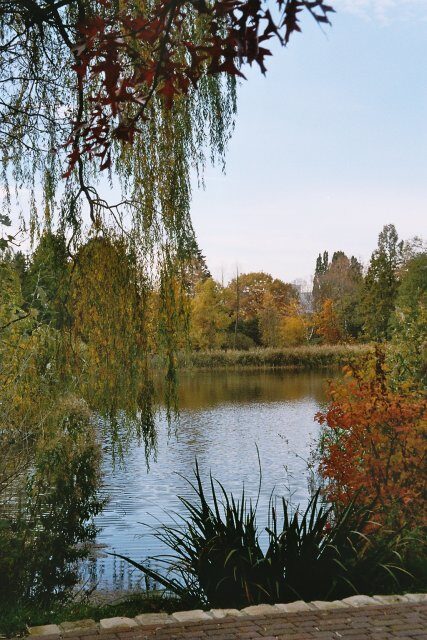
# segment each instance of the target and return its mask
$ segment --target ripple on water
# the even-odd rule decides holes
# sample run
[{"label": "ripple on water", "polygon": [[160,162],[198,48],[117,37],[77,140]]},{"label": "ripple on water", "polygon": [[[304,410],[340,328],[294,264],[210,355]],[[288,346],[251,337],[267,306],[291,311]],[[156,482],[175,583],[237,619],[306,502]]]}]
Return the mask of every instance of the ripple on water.
[{"label": "ripple on water", "polygon": [[[175,432],[170,435],[164,413],[160,413],[157,419],[158,442],[157,457],[147,470],[144,445],[131,444],[123,466],[114,466],[108,454],[104,461],[104,491],[110,502],[95,522],[101,529],[96,543],[139,561],[166,551],[149,529],[161,522],[171,522],[171,513],[176,512],[182,514],[183,510],[177,496],[191,497],[191,491],[186,480],[193,477],[194,462],[197,457],[203,478],[208,478],[210,472],[223,483],[227,491],[239,496],[244,482],[246,495],[257,498],[259,475],[257,452],[258,448],[262,465],[262,483],[258,513],[258,523],[261,529],[266,525],[268,504],[272,489],[277,496],[292,496],[293,503],[305,505],[308,499],[307,460],[319,429],[313,418],[325,400],[324,391],[328,373],[250,372],[216,372],[196,373],[185,377],[181,382],[181,414]],[[138,586],[141,576],[139,572],[130,571],[128,565],[110,556],[93,559],[89,566],[92,578],[103,588],[123,589]]]}]

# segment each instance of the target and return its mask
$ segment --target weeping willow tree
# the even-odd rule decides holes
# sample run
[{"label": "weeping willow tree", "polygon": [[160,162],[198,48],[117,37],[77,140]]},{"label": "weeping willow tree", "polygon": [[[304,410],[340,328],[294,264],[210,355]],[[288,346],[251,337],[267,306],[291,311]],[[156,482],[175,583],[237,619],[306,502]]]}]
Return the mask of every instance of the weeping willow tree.
[{"label": "weeping willow tree", "polygon": [[78,579],[75,563],[87,553],[87,544],[97,535],[92,519],[102,509],[103,501],[99,496],[101,447],[93,412],[70,374],[64,376],[63,337],[50,318],[34,306],[26,304],[16,266],[11,256],[3,253],[0,263],[0,446],[2,457],[0,468],[0,570],[2,577],[0,589],[0,625],[5,632],[3,624],[15,607],[26,607],[29,602],[48,603],[53,598],[65,597]]},{"label": "weeping willow tree", "polygon": [[[0,145],[3,198],[3,222],[9,217],[16,227],[18,209],[21,229],[34,241],[55,229],[65,238],[70,283],[67,299],[62,295],[61,303],[69,308],[72,320],[63,327],[63,345],[67,353],[61,356],[74,373],[78,372],[82,392],[99,410],[101,397],[108,400],[110,415],[124,408],[142,411],[147,438],[152,441],[153,385],[150,375],[150,353],[163,351],[169,359],[166,369],[171,391],[173,384],[174,354],[180,323],[184,322],[182,290],[176,284],[195,244],[190,215],[191,183],[193,173],[202,180],[206,160],[222,163],[236,113],[236,85],[234,77],[206,76],[198,86],[176,100],[172,108],[168,107],[160,95],[152,97],[130,145],[115,137],[111,147],[111,166],[100,174],[96,154],[82,154],[73,170],[65,177],[70,149],[66,144],[75,123],[89,121],[98,80],[94,77],[84,86],[76,77],[74,44],[78,39],[82,10],[88,15],[113,13],[117,8],[96,2],[68,2],[40,20],[35,9],[47,10],[49,3],[8,3],[0,4],[1,33],[3,53],[0,69],[0,89],[3,98],[0,105]],[[186,21],[185,38],[196,40],[203,29],[203,18]],[[33,291],[42,291],[40,271],[33,269]],[[128,10],[141,8],[143,3],[129,3]],[[124,66],[130,63],[129,57],[120,61]],[[83,140],[74,143],[84,147]]]},{"label": "weeping willow tree", "polygon": [[[191,170],[200,176],[208,154],[211,161],[223,160],[236,109],[235,84],[244,64],[256,64],[265,72],[265,58],[271,53],[266,44],[273,38],[286,45],[292,33],[300,30],[300,14],[307,11],[319,24],[328,22],[332,7],[319,0],[274,0],[270,2],[226,0],[211,2],[186,0],[0,0],[0,148],[5,207],[11,211],[12,190],[28,189],[30,231],[56,223],[70,231],[70,247],[75,245],[87,219],[90,228],[98,232],[111,223],[124,230],[131,228],[142,243],[144,255],[160,243],[178,252],[193,233],[189,213]],[[107,174],[99,186],[100,169]],[[38,207],[39,195],[44,207]]]},{"label": "weeping willow tree", "polygon": [[[192,177],[202,182],[206,162],[224,164],[227,143],[233,130],[236,107],[236,80],[245,64],[257,64],[264,73],[268,41],[273,38],[286,45],[292,32],[299,31],[299,14],[306,10],[319,23],[329,22],[328,15],[333,9],[321,0],[294,0],[262,2],[171,0],[0,0],[0,152],[2,203],[1,222],[29,234],[32,240],[54,229],[65,238],[70,282],[69,292],[70,322],[59,329],[68,353],[61,355],[62,371],[75,381],[76,371],[65,367],[85,363],[77,372],[89,372],[84,397],[95,397],[101,386],[108,392],[111,407],[121,408],[119,376],[133,378],[127,389],[134,405],[143,411],[147,425],[152,424],[152,389],[149,352],[163,350],[167,357],[168,404],[173,396],[174,356],[185,322],[182,274],[196,244],[190,213]],[[2,240],[4,246],[15,242],[14,228]],[[148,304],[149,293],[156,301]]]},{"label": "weeping willow tree", "polygon": [[[16,201],[21,205],[22,223],[27,223],[31,233],[55,224],[69,232],[70,247],[75,249],[80,238],[91,229],[98,233],[111,225],[125,232],[131,230],[140,246],[141,259],[152,258],[151,252],[167,242],[169,251],[182,249],[193,233],[189,213],[191,191],[190,176],[192,171],[201,177],[207,154],[212,161],[223,161],[236,110],[235,77],[222,74],[201,77],[198,85],[176,99],[172,107],[158,94],[151,95],[133,133],[132,144],[120,138],[118,131],[124,120],[137,115],[137,105],[130,100],[116,113],[115,134],[111,136],[108,168],[105,174],[100,173],[98,160],[101,150],[99,127],[88,130],[104,84],[110,82],[107,71],[89,74],[84,78],[75,71],[81,66],[76,51],[82,38],[83,24],[89,25],[97,17],[104,20],[119,20],[121,6],[128,16],[151,14],[155,5],[137,0],[128,3],[84,0],[44,2],[0,2],[0,43],[2,54],[0,65],[0,144],[4,214],[14,212]],[[119,59],[109,64],[136,74],[143,58],[147,56],[147,43],[134,39],[131,51],[121,50]],[[202,41],[206,20],[190,9],[188,18],[179,25],[181,40]],[[29,216],[23,208],[22,188],[28,192]],[[177,58],[185,56],[182,45],[175,43]],[[73,151],[77,156],[72,169],[67,170]],[[109,52],[99,51],[97,55],[105,61]],[[151,46],[149,54],[156,56],[155,46]],[[97,138],[97,148],[90,141]]]}]

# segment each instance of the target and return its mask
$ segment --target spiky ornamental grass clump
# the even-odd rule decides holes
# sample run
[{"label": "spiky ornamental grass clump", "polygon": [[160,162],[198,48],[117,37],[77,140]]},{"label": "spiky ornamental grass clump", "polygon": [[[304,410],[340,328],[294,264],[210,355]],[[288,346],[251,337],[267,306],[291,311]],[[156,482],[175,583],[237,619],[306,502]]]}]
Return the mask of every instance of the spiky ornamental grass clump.
[{"label": "spiky ornamental grass clump", "polygon": [[165,569],[164,573],[120,555],[124,559],[179,597],[189,606],[238,607],[268,602],[341,598],[355,593],[392,592],[399,590],[399,582],[406,574],[401,553],[406,543],[403,534],[384,530],[382,526],[374,522],[372,509],[360,508],[354,500],[338,514],[333,507],[322,504],[319,490],[315,493],[304,512],[294,511],[286,500],[282,499],[279,508],[271,499],[269,506],[269,523],[265,530],[269,539],[265,549],[260,543],[260,533],[256,522],[257,504],[247,499],[243,488],[239,501],[227,493],[219,482],[210,477],[211,499],[209,504],[196,462],[194,484],[189,482],[195,494],[195,501],[179,497],[187,513],[173,526],[163,525],[156,533],[157,538],[172,550],[171,554],[153,559]]}]

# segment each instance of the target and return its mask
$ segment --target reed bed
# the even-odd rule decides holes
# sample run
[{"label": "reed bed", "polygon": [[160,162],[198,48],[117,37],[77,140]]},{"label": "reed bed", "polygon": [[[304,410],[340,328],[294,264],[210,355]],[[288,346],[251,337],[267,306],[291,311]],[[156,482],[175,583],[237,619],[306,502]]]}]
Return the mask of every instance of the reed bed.
[{"label": "reed bed", "polygon": [[366,344],[360,344],[354,345],[345,344],[341,345],[315,345],[284,348],[259,348],[247,351],[229,350],[196,351],[181,353],[178,359],[178,368],[183,369],[208,369],[250,367],[255,368],[278,368],[301,369],[314,369],[340,367],[365,355],[372,350],[372,345]]}]

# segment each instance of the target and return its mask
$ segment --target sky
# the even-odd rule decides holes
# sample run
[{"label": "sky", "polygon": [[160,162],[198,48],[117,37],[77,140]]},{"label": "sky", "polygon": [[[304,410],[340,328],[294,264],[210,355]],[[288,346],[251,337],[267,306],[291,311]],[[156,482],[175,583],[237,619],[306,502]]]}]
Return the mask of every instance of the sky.
[{"label": "sky", "polygon": [[321,30],[309,17],[303,21],[303,33],[294,35],[287,49],[275,48],[273,57],[269,59],[267,76],[263,77],[257,69],[244,70],[248,79],[240,86],[236,128],[228,149],[226,174],[215,168],[207,168],[205,190],[194,189],[192,216],[199,243],[214,277],[228,281],[236,272],[264,271],[287,281],[310,280],[318,252],[342,250],[367,264],[383,225],[394,223],[401,238],[427,235],[427,0],[335,0],[336,14],[332,16],[333,27]]}]

